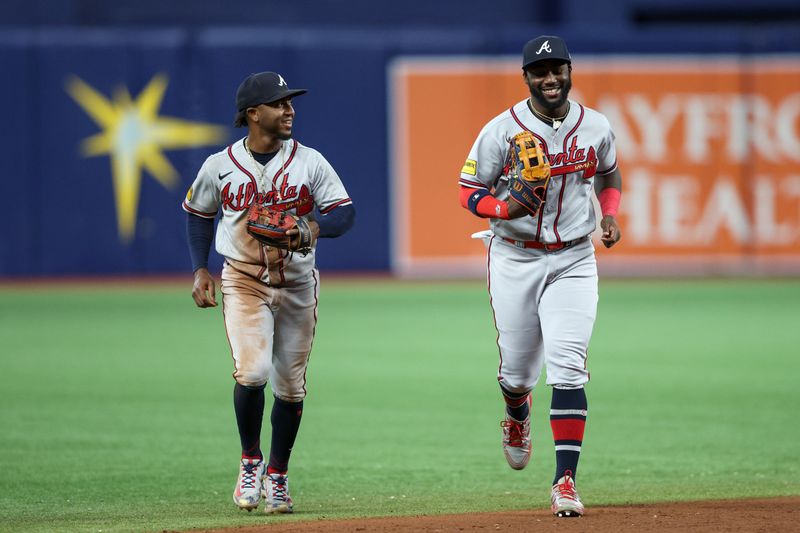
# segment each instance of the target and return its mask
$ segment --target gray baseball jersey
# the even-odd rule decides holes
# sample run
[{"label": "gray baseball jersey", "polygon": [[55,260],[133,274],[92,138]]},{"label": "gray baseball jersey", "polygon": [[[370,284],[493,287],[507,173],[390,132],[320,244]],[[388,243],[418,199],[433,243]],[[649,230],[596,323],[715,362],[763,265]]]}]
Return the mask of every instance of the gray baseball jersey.
[{"label": "gray baseball jersey", "polygon": [[215,218],[221,208],[222,214],[216,232],[216,250],[235,268],[271,285],[280,286],[308,279],[314,267],[314,252],[304,256],[264,245],[252,238],[246,231],[247,210],[253,202],[271,204],[299,215],[313,216],[315,206],[324,214],[339,206],[352,203],[338,175],[328,162],[318,151],[302,145],[293,139],[282,142],[279,153],[263,167],[250,156],[243,139],[208,158],[202,166],[183,203],[183,209],[190,213],[207,218]]},{"label": "gray baseball jersey", "polygon": [[534,240],[546,243],[557,243],[574,240],[589,234],[596,228],[596,219],[592,202],[594,174],[609,174],[617,168],[613,133],[605,116],[574,101],[570,101],[570,110],[562,124],[556,129],[538,119],[530,110],[526,99],[519,102],[487,123],[478,136],[462,169],[459,184],[471,188],[487,188],[499,199],[507,199],[509,139],[524,130],[532,132],[542,145],[551,165],[551,178],[547,192],[545,205],[537,217],[524,217],[512,220],[490,219],[491,229],[496,235],[516,240]]}]

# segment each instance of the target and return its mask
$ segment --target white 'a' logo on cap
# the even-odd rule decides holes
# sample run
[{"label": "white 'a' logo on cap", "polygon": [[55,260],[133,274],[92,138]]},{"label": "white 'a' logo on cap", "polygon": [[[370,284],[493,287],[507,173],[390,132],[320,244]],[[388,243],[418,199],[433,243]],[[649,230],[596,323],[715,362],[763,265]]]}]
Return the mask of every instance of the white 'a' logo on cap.
[{"label": "white 'a' logo on cap", "polygon": [[545,51],[549,53],[552,53],[552,51],[549,44],[549,40],[546,40],[541,46],[539,50],[535,53],[538,55],[543,51]]},{"label": "white 'a' logo on cap", "polygon": [[277,75],[279,76],[279,82],[278,86],[287,86],[287,84],[281,75]]}]

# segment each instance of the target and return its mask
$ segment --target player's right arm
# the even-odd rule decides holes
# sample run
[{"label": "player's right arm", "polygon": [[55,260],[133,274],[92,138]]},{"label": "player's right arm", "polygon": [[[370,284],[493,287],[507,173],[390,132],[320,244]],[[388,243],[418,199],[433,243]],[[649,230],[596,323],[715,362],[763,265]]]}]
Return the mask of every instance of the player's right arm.
[{"label": "player's right arm", "polygon": [[207,269],[209,253],[214,234],[214,221],[218,208],[218,193],[212,175],[208,168],[212,158],[208,158],[200,170],[197,177],[188,192],[182,206],[187,215],[187,240],[189,247],[194,277],[192,297],[198,307],[204,308],[217,306],[215,294],[215,281]]},{"label": "player's right arm", "polygon": [[460,201],[462,206],[480,218],[487,218],[512,219],[519,218],[529,213],[517,202],[509,202],[500,200],[491,194],[487,188],[471,188],[461,185],[460,190]]},{"label": "player's right arm", "polygon": [[503,132],[496,127],[498,118],[487,124],[480,132],[461,171],[459,199],[462,206],[480,218],[512,219],[519,218],[528,214],[524,208],[516,202],[508,202],[495,197],[492,192],[500,176],[504,173],[508,148],[507,142],[503,137]]},{"label": "player's right arm", "polygon": [[193,267],[194,277],[192,296],[197,306],[201,308],[213,307],[217,306],[215,295],[215,281],[207,269],[208,257],[214,233],[214,220],[187,213],[187,235]]}]

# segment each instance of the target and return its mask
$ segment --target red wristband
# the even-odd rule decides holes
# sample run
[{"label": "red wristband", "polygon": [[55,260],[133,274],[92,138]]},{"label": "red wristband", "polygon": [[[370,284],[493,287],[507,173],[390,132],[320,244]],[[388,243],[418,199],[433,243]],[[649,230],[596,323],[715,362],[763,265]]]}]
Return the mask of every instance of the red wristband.
[{"label": "red wristband", "polygon": [[477,210],[478,214],[487,218],[497,218],[506,220],[509,218],[508,211],[508,206],[507,202],[499,200],[495,197],[490,195],[485,197],[480,200],[477,206]]},{"label": "red wristband", "polygon": [[616,216],[618,211],[621,195],[621,190],[611,187],[609,187],[602,190],[598,195],[598,200],[601,208],[602,216]]}]

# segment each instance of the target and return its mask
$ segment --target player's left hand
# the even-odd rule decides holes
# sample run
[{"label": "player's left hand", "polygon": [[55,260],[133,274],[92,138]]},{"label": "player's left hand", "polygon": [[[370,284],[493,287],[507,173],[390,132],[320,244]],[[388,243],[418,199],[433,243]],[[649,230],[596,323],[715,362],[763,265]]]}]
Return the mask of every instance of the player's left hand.
[{"label": "player's left hand", "polygon": [[508,190],[509,218],[514,218],[511,208],[515,202],[522,207],[532,216],[536,217],[544,201],[551,176],[551,168],[541,144],[529,131],[524,131],[511,138],[508,158],[511,165],[508,181]]},{"label": "player's left hand", "polygon": [[606,248],[610,248],[621,239],[621,232],[618,224],[614,216],[606,215],[601,220],[600,225],[603,232],[600,239]]},{"label": "player's left hand", "polygon": [[[289,237],[291,244],[289,249],[295,249],[299,247],[299,241],[300,229],[296,227],[291,229],[286,232],[286,236]],[[317,241],[320,231],[319,225],[315,220],[311,219],[307,219],[307,221],[312,233],[312,238],[311,242],[312,244]]]}]

